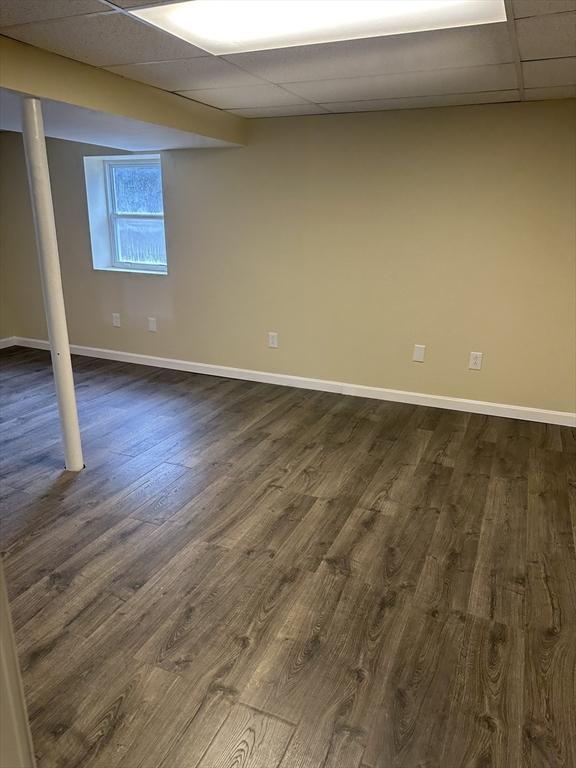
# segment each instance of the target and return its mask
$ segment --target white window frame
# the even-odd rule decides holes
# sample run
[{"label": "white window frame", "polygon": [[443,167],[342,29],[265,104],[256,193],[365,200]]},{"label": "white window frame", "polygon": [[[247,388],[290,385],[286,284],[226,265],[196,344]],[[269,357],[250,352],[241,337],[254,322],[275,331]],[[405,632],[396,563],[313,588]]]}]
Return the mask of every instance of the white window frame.
[{"label": "white window frame", "polygon": [[128,155],[84,157],[86,186],[93,266],[94,270],[101,270],[165,276],[168,272],[168,264],[150,264],[139,262],[129,262],[119,259],[119,250],[117,230],[118,220],[162,220],[165,238],[165,213],[123,213],[117,211],[113,178],[113,168],[123,165],[132,167],[137,166],[147,167],[157,166],[161,169],[161,156],[153,155]]},{"label": "white window frame", "polygon": [[165,264],[153,264],[120,260],[117,224],[119,220],[139,219],[144,220],[154,219],[164,221],[164,213],[122,213],[117,211],[115,189],[113,177],[114,168],[123,166],[134,167],[157,167],[161,170],[160,160],[153,158],[146,160],[142,159],[134,160],[121,157],[114,159],[106,159],[104,163],[110,232],[111,255],[113,264],[119,269],[124,269],[140,271],[144,270],[163,273],[167,270]]}]

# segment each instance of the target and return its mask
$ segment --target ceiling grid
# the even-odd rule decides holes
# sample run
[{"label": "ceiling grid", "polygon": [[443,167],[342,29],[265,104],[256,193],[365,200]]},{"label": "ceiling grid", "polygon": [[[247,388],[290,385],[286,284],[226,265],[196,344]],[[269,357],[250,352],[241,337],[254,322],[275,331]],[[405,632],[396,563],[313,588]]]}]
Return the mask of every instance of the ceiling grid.
[{"label": "ceiling grid", "polygon": [[[249,118],[258,117],[355,112],[463,104],[479,104],[576,96],[576,0],[505,0],[508,22],[496,23],[219,56],[215,56],[132,16],[129,11],[145,4],[139,0],[0,0],[0,34],[224,110]],[[170,0],[155,0],[144,5],[162,5]]]}]

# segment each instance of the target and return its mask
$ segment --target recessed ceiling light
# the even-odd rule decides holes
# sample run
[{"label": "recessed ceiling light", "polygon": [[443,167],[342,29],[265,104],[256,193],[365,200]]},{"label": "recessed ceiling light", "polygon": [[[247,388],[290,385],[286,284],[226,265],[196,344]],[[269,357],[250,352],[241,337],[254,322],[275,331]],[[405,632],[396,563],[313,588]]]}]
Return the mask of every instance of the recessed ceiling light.
[{"label": "recessed ceiling light", "polygon": [[507,21],[504,0],[189,0],[130,11],[136,16],[213,54],[219,55],[313,44],[500,22]]}]

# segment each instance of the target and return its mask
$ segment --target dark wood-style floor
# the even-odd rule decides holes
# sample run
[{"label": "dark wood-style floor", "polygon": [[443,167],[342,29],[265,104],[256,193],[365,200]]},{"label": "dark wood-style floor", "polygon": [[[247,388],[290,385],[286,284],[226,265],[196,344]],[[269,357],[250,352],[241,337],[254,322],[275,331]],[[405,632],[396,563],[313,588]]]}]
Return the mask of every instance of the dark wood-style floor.
[{"label": "dark wood-style floor", "polygon": [[39,768],[575,768],[576,764],[576,434],[567,428],[291,389],[83,358],[74,358],[87,467],[80,475],[64,473],[48,354],[15,348],[2,352],[3,552]]}]

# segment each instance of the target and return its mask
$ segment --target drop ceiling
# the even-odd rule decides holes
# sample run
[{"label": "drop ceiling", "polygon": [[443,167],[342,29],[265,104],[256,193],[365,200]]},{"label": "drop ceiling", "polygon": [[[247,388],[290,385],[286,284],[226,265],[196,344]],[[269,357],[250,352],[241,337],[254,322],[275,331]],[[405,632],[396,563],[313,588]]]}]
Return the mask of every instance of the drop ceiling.
[{"label": "drop ceiling", "polygon": [[128,9],[165,3],[170,0],[143,3],[135,0],[0,0],[0,34],[53,52],[248,118],[273,116],[321,114],[576,97],[576,0],[513,0],[507,2],[508,22],[391,36],[219,56],[215,56],[131,16]]}]

